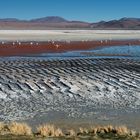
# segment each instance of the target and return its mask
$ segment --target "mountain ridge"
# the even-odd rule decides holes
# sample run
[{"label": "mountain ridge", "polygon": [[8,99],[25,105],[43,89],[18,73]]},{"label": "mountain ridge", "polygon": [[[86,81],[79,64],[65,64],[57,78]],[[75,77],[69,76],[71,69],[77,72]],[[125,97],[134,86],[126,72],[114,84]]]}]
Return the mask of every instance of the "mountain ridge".
[{"label": "mountain ridge", "polygon": [[65,28],[63,29],[72,28],[78,28],[83,29],[81,28],[96,29],[140,29],[140,18],[132,18],[124,17],[120,19],[116,20],[104,21],[95,22],[91,23],[84,21],[82,21],[68,20],[62,17],[56,16],[48,16],[46,17],[38,18],[27,20],[22,20],[15,18],[8,18],[0,19],[0,29],[40,29],[57,28]]}]

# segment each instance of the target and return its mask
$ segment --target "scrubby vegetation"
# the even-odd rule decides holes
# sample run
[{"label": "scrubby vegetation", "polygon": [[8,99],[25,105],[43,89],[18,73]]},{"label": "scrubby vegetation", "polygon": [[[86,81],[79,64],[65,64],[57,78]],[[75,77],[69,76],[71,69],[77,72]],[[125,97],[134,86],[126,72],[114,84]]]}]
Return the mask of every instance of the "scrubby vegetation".
[{"label": "scrubby vegetation", "polygon": [[30,128],[27,124],[23,123],[21,123],[13,122],[9,124],[8,127],[9,130],[11,134],[16,135],[32,135],[32,131],[31,126]]},{"label": "scrubby vegetation", "polygon": [[4,139],[11,140],[12,137],[16,137],[16,139],[20,137],[21,140],[24,139],[33,139],[31,140],[42,139],[47,137],[51,137],[59,139],[78,139],[85,138],[85,140],[90,139],[102,140],[103,139],[116,139],[131,140],[140,140],[140,138],[139,133],[136,132],[127,128],[126,126],[119,126],[113,127],[112,125],[104,126],[98,126],[94,127],[92,126],[88,128],[82,128],[82,127],[77,130],[72,129],[68,130],[63,130],[53,125],[48,124],[40,125],[37,127],[35,132],[33,132],[31,127],[28,125],[24,123],[10,122],[12,123],[2,123],[1,121],[0,126],[0,139]]},{"label": "scrubby vegetation", "polygon": [[38,128],[37,126],[37,135],[39,135],[45,137],[52,136],[53,137],[57,137],[64,136],[64,135],[61,129],[60,128],[56,128],[54,125],[50,125],[46,124],[47,125],[42,125],[41,127],[41,124]]},{"label": "scrubby vegetation", "polygon": [[3,135],[17,135],[21,136],[21,135],[25,136],[29,136],[33,135],[31,127],[29,126],[25,123],[21,123],[13,122],[5,124],[5,123],[0,122],[0,134]]}]

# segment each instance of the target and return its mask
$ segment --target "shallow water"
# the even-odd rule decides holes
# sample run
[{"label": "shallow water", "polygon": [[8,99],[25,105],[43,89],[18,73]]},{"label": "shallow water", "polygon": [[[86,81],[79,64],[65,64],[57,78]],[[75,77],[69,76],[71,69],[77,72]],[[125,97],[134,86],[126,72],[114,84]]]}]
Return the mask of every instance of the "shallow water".
[{"label": "shallow water", "polygon": [[111,54],[118,55],[116,54],[122,55],[126,54],[127,55],[139,57],[140,55],[140,46],[112,46],[110,47],[103,47],[99,49],[93,50],[93,52],[103,54]]},{"label": "shallow water", "polygon": [[83,57],[87,57],[104,58],[110,58],[108,57],[115,58],[133,58],[131,57],[135,58],[139,58],[140,56],[140,46],[110,46],[106,47],[99,47],[95,49],[87,50],[71,51],[59,53],[44,53],[32,55],[29,56],[28,54],[26,57],[35,57],[44,59],[48,58],[53,59],[59,59],[72,58]]},{"label": "shallow water", "polygon": [[106,47],[99,47],[95,49],[87,50],[69,51],[65,52],[53,53],[43,53],[26,55],[20,56],[4,57],[0,57],[0,60],[15,60],[20,59],[20,60],[24,59],[37,60],[53,60],[60,59],[58,60],[81,58],[119,58],[136,59],[140,59],[140,46],[110,46]]}]

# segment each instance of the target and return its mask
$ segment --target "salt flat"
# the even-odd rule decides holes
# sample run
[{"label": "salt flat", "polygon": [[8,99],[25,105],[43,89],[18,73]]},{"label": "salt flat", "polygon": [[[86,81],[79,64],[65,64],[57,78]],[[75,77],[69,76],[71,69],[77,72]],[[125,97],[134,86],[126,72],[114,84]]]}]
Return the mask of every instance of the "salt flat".
[{"label": "salt flat", "polygon": [[[117,121],[122,124],[127,124],[131,127],[133,127],[135,123],[135,118],[131,119],[127,118],[131,116],[138,116],[140,104],[140,94],[139,96],[140,88],[139,86],[140,82],[140,60],[122,59],[115,59],[103,58],[97,59],[93,58],[61,59],[49,59],[36,58],[32,58],[15,58],[11,59],[1,58],[0,65],[0,120],[8,121],[11,120],[24,120],[35,123],[45,123],[50,120],[52,121],[61,119],[61,121],[68,120],[68,118],[74,118],[78,121],[80,119],[86,119],[89,121],[99,122],[104,121],[102,122],[112,123]],[[140,128],[139,126],[135,126],[136,128]],[[37,118],[40,121],[36,121]],[[125,121],[128,120],[129,122]]]},{"label": "salt flat", "polygon": [[140,39],[140,30],[0,30],[0,40],[15,41],[15,40],[28,41],[32,41],[30,40],[37,41],[46,41],[50,40],[59,41],[67,41],[65,40],[72,41],[90,40],[104,40],[108,39],[111,40],[128,39]]}]

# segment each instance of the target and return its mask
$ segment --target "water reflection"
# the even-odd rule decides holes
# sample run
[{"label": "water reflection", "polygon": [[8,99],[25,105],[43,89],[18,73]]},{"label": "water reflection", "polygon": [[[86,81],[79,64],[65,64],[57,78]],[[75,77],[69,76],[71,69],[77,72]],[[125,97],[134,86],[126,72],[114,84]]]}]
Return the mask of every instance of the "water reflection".
[{"label": "water reflection", "polygon": [[106,47],[95,50],[93,50],[93,52],[101,54],[109,54],[112,55],[110,54],[118,55],[122,55],[126,54],[124,55],[135,56],[140,56],[140,46],[114,46],[110,47]]},{"label": "water reflection", "polygon": [[106,55],[104,56],[114,56],[112,55],[117,56],[117,55],[120,56],[132,56],[139,57],[140,55],[140,46],[113,46],[111,47],[101,47],[97,49],[87,50],[72,51],[60,53],[44,53],[39,55],[39,56],[46,57],[77,57],[92,56],[92,57],[95,56],[99,55],[99,56],[103,55],[102,56]]}]

